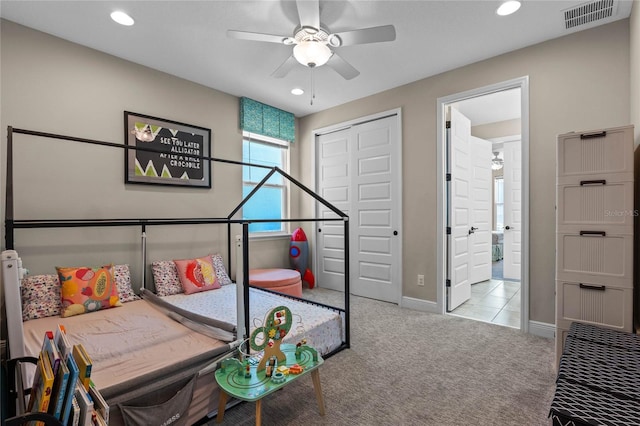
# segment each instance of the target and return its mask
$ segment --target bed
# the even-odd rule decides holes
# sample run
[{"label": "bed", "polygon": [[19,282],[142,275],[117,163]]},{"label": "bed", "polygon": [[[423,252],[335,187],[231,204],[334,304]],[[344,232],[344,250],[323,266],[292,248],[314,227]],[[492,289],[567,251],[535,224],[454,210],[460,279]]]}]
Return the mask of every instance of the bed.
[{"label": "bed", "polygon": [[[143,218],[108,219],[66,219],[18,220],[13,215],[13,142],[17,134],[125,149],[124,145],[8,127],[5,232],[7,252],[3,252],[3,279],[7,311],[9,357],[16,358],[38,354],[44,333],[62,323],[68,331],[71,340],[84,345],[93,358],[95,374],[92,378],[111,406],[122,408],[114,411],[109,424],[123,424],[121,414],[129,407],[145,407],[169,403],[178,390],[192,386],[194,390],[186,412],[179,421],[185,424],[204,423],[216,413],[217,393],[213,373],[223,358],[238,355],[238,347],[260,323],[265,311],[279,305],[288,305],[300,321],[291,330],[290,341],[307,337],[325,357],[349,347],[349,295],[348,279],[345,275],[345,300],[343,308],[335,308],[252,288],[248,286],[249,222],[231,218],[256,191],[248,195],[226,218],[185,218],[165,219]],[[146,266],[140,279],[142,299],[128,301],[119,307],[66,318],[52,316],[23,321],[19,284],[22,259],[13,250],[17,248],[15,231],[21,229],[82,228],[140,228],[143,265],[147,265],[146,232],[153,226],[182,226],[227,226],[227,258],[231,265],[232,237],[231,225],[242,225],[242,236],[236,239],[236,282],[205,293],[159,297],[147,289]],[[271,173],[280,172],[295,185],[334,211],[338,218],[307,219],[311,221],[344,221],[345,235],[349,234],[347,216],[286,174],[274,168]],[[20,404],[11,404],[10,413],[20,409]],[[58,247],[46,247],[54,252],[65,248],[63,244]],[[207,158],[211,161],[227,161],[213,158]],[[348,263],[348,250],[344,258]]]},{"label": "bed", "polygon": [[[326,308],[322,308],[294,298],[275,294],[271,292],[251,287],[249,291],[250,301],[249,305],[250,331],[262,325],[265,314],[275,307],[281,305],[285,305],[292,311],[294,324],[284,342],[294,344],[304,339],[324,356],[328,355],[340,348],[345,337],[344,332],[344,318],[339,312]],[[235,304],[235,296],[237,292],[235,284],[230,284],[216,290],[188,295],[178,294],[163,297],[162,299],[174,306],[206,317],[229,322],[233,324],[237,323]]]}]

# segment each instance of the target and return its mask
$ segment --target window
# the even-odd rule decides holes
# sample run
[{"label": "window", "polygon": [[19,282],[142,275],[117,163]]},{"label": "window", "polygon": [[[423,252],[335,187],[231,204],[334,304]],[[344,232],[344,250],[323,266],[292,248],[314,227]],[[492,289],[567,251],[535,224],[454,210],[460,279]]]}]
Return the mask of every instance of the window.
[{"label": "window", "polygon": [[[288,181],[280,173],[275,173],[252,197],[243,207],[243,219],[288,219]],[[243,162],[268,166],[272,167],[276,166],[288,173],[288,146],[286,142],[271,138],[245,133],[243,135]],[[270,169],[255,167],[243,166],[243,198],[247,196],[268,173]],[[287,223],[279,222],[259,222],[249,224],[249,233],[268,233],[287,232],[288,228]]]},{"label": "window", "polygon": [[494,221],[496,230],[504,230],[504,182],[503,177],[495,177],[494,180]]}]

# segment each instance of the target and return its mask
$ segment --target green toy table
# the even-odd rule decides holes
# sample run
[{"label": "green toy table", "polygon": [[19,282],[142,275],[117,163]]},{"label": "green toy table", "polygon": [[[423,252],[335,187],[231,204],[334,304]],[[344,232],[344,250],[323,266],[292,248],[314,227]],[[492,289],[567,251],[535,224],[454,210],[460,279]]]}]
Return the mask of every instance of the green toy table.
[{"label": "green toy table", "polygon": [[285,366],[290,367],[295,364],[301,365],[304,369],[300,374],[286,374],[284,382],[276,383],[266,376],[265,371],[256,372],[257,364],[250,366],[251,378],[245,378],[246,365],[237,360],[231,360],[216,371],[215,377],[220,389],[220,397],[217,418],[217,423],[222,423],[228,395],[244,401],[256,402],[256,425],[261,426],[261,399],[306,374],[311,374],[320,414],[325,415],[324,403],[319,374],[319,367],[323,364],[323,360],[312,347],[303,347],[297,359],[295,354],[296,346],[292,344],[282,344],[280,349],[286,356]]}]

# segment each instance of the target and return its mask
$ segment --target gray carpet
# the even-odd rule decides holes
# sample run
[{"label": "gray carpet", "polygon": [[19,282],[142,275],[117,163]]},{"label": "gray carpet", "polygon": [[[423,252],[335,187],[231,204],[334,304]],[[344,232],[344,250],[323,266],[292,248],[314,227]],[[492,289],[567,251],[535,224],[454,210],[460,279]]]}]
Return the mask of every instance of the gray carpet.
[{"label": "gray carpet", "polygon": [[[320,371],[327,415],[320,417],[310,376],[303,377],[263,400],[263,425],[550,425],[547,416],[554,389],[554,340],[523,334],[517,330],[446,315],[431,314],[399,308],[393,304],[352,296],[352,347],[326,360]],[[223,425],[255,425],[255,403],[243,403],[225,412]],[[304,291],[318,301],[333,302],[341,298],[341,293],[317,289]]]}]

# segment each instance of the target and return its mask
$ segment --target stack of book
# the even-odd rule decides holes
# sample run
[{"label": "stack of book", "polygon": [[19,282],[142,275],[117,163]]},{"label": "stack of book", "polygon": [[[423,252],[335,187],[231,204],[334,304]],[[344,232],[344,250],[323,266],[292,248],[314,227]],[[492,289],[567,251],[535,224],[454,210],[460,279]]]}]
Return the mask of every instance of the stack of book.
[{"label": "stack of book", "polygon": [[[59,419],[63,425],[81,426],[108,425],[109,419],[109,406],[91,380],[92,361],[82,344],[72,345],[63,326],[59,325],[55,332],[49,331],[45,333],[42,349],[39,354],[27,409],[28,412],[46,412]],[[36,425],[44,425],[41,421]]]}]

